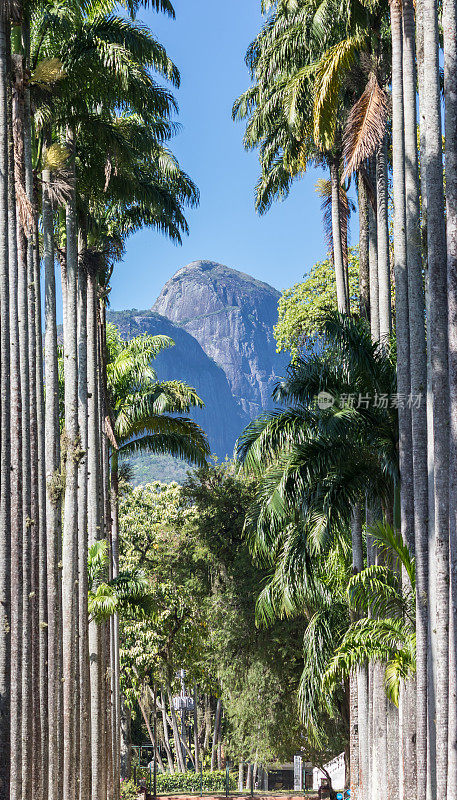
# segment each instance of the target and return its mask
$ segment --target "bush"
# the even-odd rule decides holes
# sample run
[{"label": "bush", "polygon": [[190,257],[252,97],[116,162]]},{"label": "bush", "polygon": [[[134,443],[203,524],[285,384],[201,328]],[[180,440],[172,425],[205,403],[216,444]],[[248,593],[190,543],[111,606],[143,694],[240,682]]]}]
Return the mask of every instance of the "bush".
[{"label": "bush", "polygon": [[137,800],[138,793],[137,788],[133,780],[121,780],[120,789],[120,800]]},{"label": "bush", "polygon": [[[184,773],[157,773],[157,792],[171,794],[185,792],[192,793],[196,793],[200,792],[200,773],[196,773],[192,771]],[[226,775],[225,771],[203,771],[202,775],[204,792],[221,792],[225,791],[226,783]],[[137,773],[138,781],[149,786],[149,770],[146,768],[139,768]],[[230,790],[235,790],[237,786],[237,780],[234,775],[230,775],[229,780],[229,786]]]}]

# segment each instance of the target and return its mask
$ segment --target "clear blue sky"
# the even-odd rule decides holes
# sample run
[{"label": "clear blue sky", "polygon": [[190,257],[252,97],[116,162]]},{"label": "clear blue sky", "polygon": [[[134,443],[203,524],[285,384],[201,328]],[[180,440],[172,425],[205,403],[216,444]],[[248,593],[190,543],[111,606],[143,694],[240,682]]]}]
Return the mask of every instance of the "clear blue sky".
[{"label": "clear blue sky", "polygon": [[152,230],[141,231],[129,240],[124,261],[117,266],[112,279],[111,308],[117,310],[132,308],[144,309],[152,305],[163,285],[181,266],[198,259],[210,259],[244,271],[281,289],[301,279],[313,263],[325,255],[321,223],[320,202],[313,188],[319,173],[312,171],[295,184],[288,199],[275,205],[265,216],[259,218],[254,209],[253,190],[258,174],[257,153],[246,153],[242,147],[243,123],[232,123],[231,110],[233,100],[248,86],[249,76],[244,61],[246,48],[258,31],[261,23],[260,0],[175,0],[176,20],[150,11],[142,11],[140,16],[164,45],[181,71],[181,88],[176,93],[182,130],[171,145],[181,164],[197,184],[202,195],[198,210],[188,212],[190,234],[178,248]]}]

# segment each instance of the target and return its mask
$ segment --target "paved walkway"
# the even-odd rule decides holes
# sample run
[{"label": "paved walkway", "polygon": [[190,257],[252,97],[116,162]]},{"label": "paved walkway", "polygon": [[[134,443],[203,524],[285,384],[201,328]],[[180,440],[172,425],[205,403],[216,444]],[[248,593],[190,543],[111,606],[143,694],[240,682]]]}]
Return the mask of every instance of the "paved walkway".
[{"label": "paved walkway", "polygon": [[[304,800],[305,797],[308,800],[316,800],[318,794],[308,793],[295,794],[285,792],[281,793],[269,792],[256,792],[254,795],[254,800]],[[201,796],[198,794],[176,794],[172,795],[160,795],[160,800],[196,800]],[[224,792],[223,794],[213,795],[203,794],[203,800],[226,800],[226,796]],[[231,792],[229,798],[246,798],[246,800],[250,800],[251,795],[248,793],[239,793]],[[152,798],[152,795],[147,794],[146,799]],[[143,799],[144,794],[138,796]]]}]

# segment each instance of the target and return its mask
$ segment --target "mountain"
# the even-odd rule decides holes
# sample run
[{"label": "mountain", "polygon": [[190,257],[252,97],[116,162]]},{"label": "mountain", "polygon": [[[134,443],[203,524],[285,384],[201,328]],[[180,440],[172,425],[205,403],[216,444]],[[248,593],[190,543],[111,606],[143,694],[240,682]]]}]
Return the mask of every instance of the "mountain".
[{"label": "mountain", "polygon": [[235,441],[246,423],[246,419],[233,396],[224,371],[208,356],[195,338],[169,320],[155,312],[130,310],[121,312],[109,311],[106,320],[115,324],[126,340],[142,334],[165,335],[173,339],[175,346],[159,354],[153,364],[159,378],[165,380],[177,378],[196,388],[205,403],[205,408],[192,410],[190,414],[208,434],[213,452],[222,458],[227,454],[232,455]]},{"label": "mountain", "polygon": [[199,260],[183,267],[166,283],[152,309],[166,317],[195,337],[203,349],[224,371],[233,395],[247,419],[252,419],[264,409],[271,406],[271,395],[274,384],[285,371],[287,360],[277,352],[272,328],[277,321],[277,307],[280,294],[276,289],[246,274],[215,262]]},{"label": "mountain", "polygon": [[[178,378],[195,387],[206,404],[204,410],[194,410],[191,415],[207,432],[213,452],[220,458],[232,455],[235,442],[245,426],[263,410],[272,407],[271,395],[274,384],[285,374],[288,359],[276,353],[273,327],[277,320],[277,305],[280,294],[276,289],[246,274],[212,261],[195,261],[179,270],[164,286],[152,310],[108,311],[108,320],[117,326],[125,339],[145,333],[167,335],[174,340],[176,346],[159,354],[155,362],[155,368],[160,379]],[[134,460],[135,482],[156,479],[184,479],[186,467],[181,463],[166,457],[141,456]]]}]

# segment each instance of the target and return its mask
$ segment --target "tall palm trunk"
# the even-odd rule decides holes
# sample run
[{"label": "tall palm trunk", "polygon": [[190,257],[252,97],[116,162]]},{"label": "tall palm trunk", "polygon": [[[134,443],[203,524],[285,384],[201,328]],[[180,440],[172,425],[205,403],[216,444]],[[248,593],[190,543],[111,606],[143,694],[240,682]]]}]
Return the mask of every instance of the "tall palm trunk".
[{"label": "tall palm trunk", "polygon": [[[77,500],[78,462],[80,455],[78,431],[78,362],[77,339],[77,289],[78,267],[76,205],[74,184],[67,206],[66,243],[66,299],[64,335],[65,422],[66,471],[63,537],[62,580],[63,660],[65,680],[63,697],[64,705],[64,749],[63,794],[64,800],[74,800],[75,792],[75,774],[74,765],[76,744],[74,739],[75,687],[75,663],[76,659],[75,646],[74,623],[78,610],[76,590],[77,541]],[[70,136],[70,150],[73,151],[73,142]]]},{"label": "tall palm trunk", "polygon": [[346,271],[344,267],[340,212],[339,187],[339,158],[335,157],[331,159],[330,167],[330,171],[332,198],[331,207],[332,224],[333,254],[336,281],[338,309],[340,312],[349,313],[349,305],[347,293],[346,278]]},{"label": "tall palm trunk", "polygon": [[23,527],[22,502],[22,406],[19,344],[17,235],[16,200],[14,174],[14,145],[12,127],[12,97],[10,89],[8,95],[8,208],[10,319],[10,362],[11,418],[11,602],[11,751],[10,788],[11,800],[21,800],[22,794],[22,549]]},{"label": "tall palm trunk", "polygon": [[[100,503],[99,418],[98,395],[98,351],[97,328],[97,280],[96,273],[91,264],[87,279],[87,364],[88,386],[88,525],[89,547],[102,537],[100,518]],[[101,671],[100,667],[101,647],[101,630],[94,620],[89,625],[91,728],[91,771],[92,775],[91,794],[92,800],[99,800],[102,796],[101,738]]]},{"label": "tall palm trunk", "polygon": [[386,136],[378,149],[376,156],[377,213],[377,234],[378,268],[377,272],[378,286],[379,330],[379,340],[382,345],[388,341],[391,331],[391,302],[390,279],[389,229],[388,216],[388,194],[387,171],[387,149]]},{"label": "tall palm trunk", "polygon": [[[411,413],[407,401],[411,391],[408,280],[407,242],[406,236],[405,169],[405,160],[403,72],[403,44],[401,4],[396,0],[391,5],[392,71],[392,106],[394,229],[395,284],[396,290],[397,370],[397,392],[404,400],[399,405],[399,456],[401,480],[400,502],[401,508],[401,526],[402,536],[410,551],[414,553],[414,502]],[[415,734],[415,717],[413,713],[411,692],[403,686],[401,693],[400,744],[402,755],[402,776],[404,796],[414,797],[416,793],[415,778],[415,755],[411,750]]]},{"label": "tall palm trunk", "polygon": [[417,142],[416,74],[415,63],[416,49],[415,40],[414,9],[412,0],[403,0],[403,78],[404,100],[406,220],[410,346],[411,395],[414,400],[412,404],[412,441],[413,453],[415,550],[416,562],[416,639],[417,651],[416,701],[417,705],[416,726],[417,779],[418,795],[423,796],[426,784],[427,762],[427,639],[428,617],[428,496],[426,400],[427,366],[425,335],[425,304],[423,288],[420,230],[420,214]]},{"label": "tall palm trunk", "polygon": [[[368,800],[368,780],[369,764],[368,741],[368,680],[367,667],[363,666],[358,668],[355,674],[356,704],[357,717],[356,721],[351,719],[351,730],[357,724],[357,743],[354,741],[351,751],[351,797],[355,795],[360,800]],[[359,505],[353,507],[351,522],[352,546],[352,568],[353,574],[357,574],[363,569],[364,561],[361,510]],[[359,753],[356,757],[357,771],[354,764],[352,753],[357,745]]]},{"label": "tall palm trunk", "polygon": [[10,441],[10,386],[9,382],[10,360],[9,353],[10,341],[9,318],[9,254],[8,231],[8,83],[7,56],[6,11],[3,7],[0,11],[0,304],[1,326],[0,331],[1,353],[1,386],[0,393],[1,415],[0,498],[0,680],[0,739],[2,743],[0,759],[0,800],[9,800],[10,794],[10,666],[11,644],[11,541],[10,514],[10,484],[11,464]]},{"label": "tall palm trunk", "polygon": [[358,197],[359,219],[359,299],[360,315],[368,321],[370,320],[370,294],[369,271],[368,236],[369,234],[368,223],[368,200],[366,187],[364,178],[361,172],[358,175]]},{"label": "tall palm trunk", "polygon": [[[25,85],[24,96],[24,142],[25,184],[30,216],[28,232],[27,257],[28,308],[29,419],[30,459],[30,488],[31,582],[32,642],[32,734],[34,746],[32,768],[32,792],[34,797],[42,798],[44,785],[42,770],[43,765],[42,748],[42,722],[41,718],[42,704],[40,697],[40,597],[39,577],[40,555],[39,465],[37,401],[37,377],[36,364],[37,360],[36,345],[37,341],[36,322],[35,247],[39,244],[34,242],[36,222],[36,213],[34,199],[31,132],[30,92],[29,87]],[[26,45],[26,65],[29,61],[28,54],[29,27],[28,20],[24,26],[24,38]]]},{"label": "tall palm trunk", "polygon": [[[35,219],[34,240],[33,282],[35,289],[36,383],[36,402],[38,449],[38,504],[39,558],[38,580],[39,588],[39,669],[42,758],[41,770],[42,778],[42,790],[44,798],[48,797],[49,751],[48,742],[49,737],[48,724],[48,624],[47,589],[47,539],[46,516],[46,477],[45,454],[44,373],[41,303],[42,305],[40,266],[38,219],[36,215]],[[38,208],[37,198],[34,199],[34,208]]]},{"label": "tall palm trunk", "polygon": [[[194,703],[193,718],[194,738],[195,772],[199,772],[200,752],[198,732],[198,707],[197,702],[198,698],[197,689],[197,683],[194,686],[194,691],[193,695]],[[242,789],[242,784],[243,780],[241,777],[241,791]]]},{"label": "tall palm trunk", "polygon": [[449,341],[450,428],[450,507],[449,511],[450,551],[450,582],[451,590],[450,623],[449,724],[448,800],[456,800],[457,796],[457,657],[456,653],[457,639],[457,446],[457,127],[457,11],[454,3],[445,0],[443,7],[445,104],[445,143],[447,247],[447,280],[449,311],[448,331]]},{"label": "tall palm trunk", "polygon": [[[113,748],[115,791],[115,800],[117,800],[117,789],[119,785],[120,735],[120,668],[119,645],[119,616],[115,614],[112,621],[113,625],[112,658],[113,682]],[[117,578],[119,574],[119,510],[118,506],[119,500],[118,452],[113,450],[111,456],[111,535],[112,569],[113,578]]]},{"label": "tall palm trunk", "polygon": [[19,54],[14,54],[14,64],[15,82],[13,96],[13,126],[15,157],[15,179],[16,193],[22,200],[22,219],[17,218],[18,281],[19,350],[20,354],[22,422],[23,526],[23,560],[22,601],[23,611],[22,670],[22,790],[24,798],[30,796],[32,789],[32,767],[33,759],[32,736],[32,623],[31,542],[30,525],[31,521],[30,418],[29,352],[28,307],[27,241],[24,228],[25,166],[24,153],[24,87],[23,57]]},{"label": "tall palm trunk", "polygon": [[378,271],[378,263],[377,228],[376,217],[370,202],[368,208],[369,232],[369,276],[370,298],[370,325],[373,341],[379,341],[379,294]]},{"label": "tall palm trunk", "polygon": [[399,716],[397,707],[392,704],[389,699],[387,702],[387,792],[386,794],[387,800],[397,800],[401,795],[401,780],[399,766]]},{"label": "tall palm trunk", "polygon": [[42,205],[43,251],[45,278],[45,381],[46,385],[45,410],[46,512],[47,548],[48,616],[48,726],[49,769],[48,792],[49,800],[58,800],[60,762],[59,755],[59,731],[58,708],[62,685],[60,673],[60,652],[61,630],[59,608],[60,581],[59,558],[59,540],[61,536],[61,487],[59,413],[58,354],[57,337],[55,277],[53,230],[53,212],[49,194],[51,175],[49,169],[44,169],[42,175]]},{"label": "tall palm trunk", "polygon": [[88,547],[88,406],[87,371],[87,268],[84,262],[86,251],[85,239],[82,235],[78,282],[78,311],[77,315],[78,327],[78,417],[81,453],[78,470],[78,592],[80,633],[79,638],[80,720],[80,800],[89,800],[91,795],[91,729],[90,696],[89,640],[88,623],[88,572],[87,567]]},{"label": "tall palm trunk", "polygon": [[[393,157],[394,229],[395,284],[396,290],[397,368],[397,386],[399,395],[407,399],[410,393],[410,355],[406,234],[404,132],[402,46],[402,31],[401,4],[396,0],[391,5],[392,53]],[[407,402],[402,402],[399,409],[399,447],[401,478],[401,519],[402,535],[409,548],[414,552],[413,503],[413,486],[411,424],[411,417]]]},{"label": "tall palm trunk", "polygon": [[[449,652],[449,394],[447,296],[446,251],[442,157],[438,14],[436,3],[431,0],[424,0],[424,70],[427,77],[424,88],[426,124],[426,137],[425,160],[427,200],[427,237],[430,293],[430,335],[433,403],[434,472],[435,528],[433,564],[435,581],[435,621],[432,634],[435,639],[435,645],[432,649],[436,704],[436,759],[437,797],[446,797],[447,787]],[[453,190],[451,173],[451,197]]]}]

